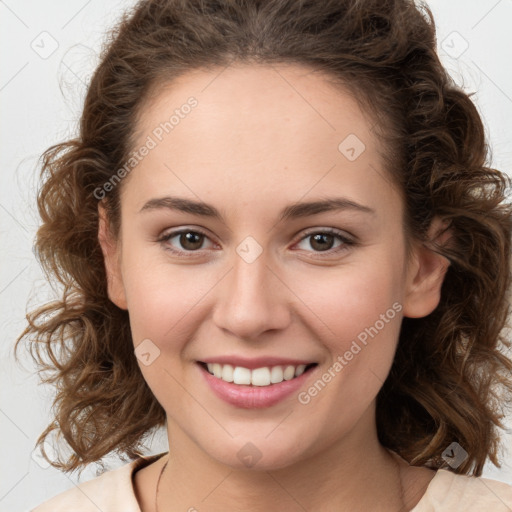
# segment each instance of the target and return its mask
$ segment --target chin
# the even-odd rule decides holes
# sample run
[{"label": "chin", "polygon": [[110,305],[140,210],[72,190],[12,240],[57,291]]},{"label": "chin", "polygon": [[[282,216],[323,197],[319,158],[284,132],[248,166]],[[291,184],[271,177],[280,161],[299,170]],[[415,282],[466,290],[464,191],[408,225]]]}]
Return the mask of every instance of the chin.
[{"label": "chin", "polygon": [[303,439],[300,443],[300,436],[296,439],[288,435],[286,444],[277,438],[273,440],[265,439],[263,435],[251,437],[246,435],[235,438],[227,446],[220,442],[213,451],[211,446],[203,448],[208,456],[220,463],[236,470],[271,471],[288,467],[298,462],[305,457],[305,453],[298,450],[299,446],[303,447]]}]

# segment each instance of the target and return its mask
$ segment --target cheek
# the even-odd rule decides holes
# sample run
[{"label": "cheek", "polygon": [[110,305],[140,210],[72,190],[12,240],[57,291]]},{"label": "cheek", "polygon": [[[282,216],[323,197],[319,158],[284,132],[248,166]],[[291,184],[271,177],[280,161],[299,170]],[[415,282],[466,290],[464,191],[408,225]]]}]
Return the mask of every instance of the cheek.
[{"label": "cheek", "polygon": [[[359,263],[343,269],[338,268],[329,275],[318,274],[313,281],[303,282],[296,294],[302,298],[314,315],[308,315],[313,325],[310,326],[329,353],[329,358],[314,389],[304,390],[303,403],[311,399],[321,409],[323,404],[334,425],[358,417],[372,401],[385,381],[393,360],[402,320],[403,274],[400,258],[395,255],[385,259],[373,259],[371,264]],[[339,409],[345,411],[341,420],[338,414]]]},{"label": "cheek", "polygon": [[137,257],[137,252],[133,251],[132,255],[127,255],[123,260],[123,278],[126,294],[131,326],[135,344],[146,338],[154,339],[161,343],[170,337],[177,340],[194,315],[194,308],[200,308],[200,303],[219,279],[214,272],[210,270],[199,272],[194,265],[181,265],[171,264],[160,256],[157,260],[149,258]]},{"label": "cheek", "polygon": [[[305,266],[282,269],[283,282],[293,283],[291,301],[295,303],[301,321],[307,323],[324,345],[331,346],[332,350],[345,351],[345,345],[376,323],[396,302],[401,303],[403,294],[403,263],[394,251],[386,254],[382,252],[373,254],[369,253],[365,258],[350,264],[335,267]],[[187,328],[201,312],[201,303],[222,279],[226,269],[184,264],[180,265],[168,263],[160,253],[157,258],[143,258],[141,253],[134,249],[123,254],[123,278],[135,345],[145,338],[168,339],[173,331],[176,339],[183,337]]]},{"label": "cheek", "polygon": [[[384,332],[391,331],[388,327],[399,322],[396,318],[398,306],[392,307],[396,303],[401,306],[403,295],[403,269],[397,255],[391,255],[387,260],[368,258],[368,262],[361,261],[344,267],[313,270],[308,278],[304,273],[299,280],[295,280],[294,292],[304,303],[310,311],[309,315],[315,331],[325,333],[323,340],[333,349],[344,350],[347,342],[356,338],[368,328],[377,323],[377,327]],[[384,320],[386,328],[381,328]]]},{"label": "cheek", "polygon": [[[186,394],[182,387],[191,388],[183,379],[183,370],[187,363],[182,356],[200,321],[197,315],[201,310],[201,302],[215,283],[206,281],[207,274],[215,282],[211,272],[197,272],[192,265],[179,267],[165,262],[145,259],[135,250],[123,259],[123,276],[129,313],[131,331],[140,368],[145,380],[159,402],[168,413],[175,411],[182,420],[193,413]],[[151,356],[150,365],[146,363],[137,353],[149,352]],[[139,347],[145,346],[150,348],[142,351]]]}]

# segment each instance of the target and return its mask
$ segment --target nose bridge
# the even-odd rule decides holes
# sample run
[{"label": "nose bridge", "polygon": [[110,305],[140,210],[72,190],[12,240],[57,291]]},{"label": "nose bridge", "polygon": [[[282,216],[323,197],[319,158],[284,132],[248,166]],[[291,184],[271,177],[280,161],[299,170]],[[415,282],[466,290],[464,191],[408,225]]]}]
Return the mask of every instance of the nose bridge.
[{"label": "nose bridge", "polygon": [[275,275],[275,271],[271,269],[268,254],[254,239],[244,241],[236,248],[231,271],[226,277],[222,294],[215,306],[214,319],[218,327],[229,330],[236,336],[242,338],[254,338],[266,330],[283,328],[288,320],[289,314],[286,309],[286,301],[283,294],[286,288]]}]

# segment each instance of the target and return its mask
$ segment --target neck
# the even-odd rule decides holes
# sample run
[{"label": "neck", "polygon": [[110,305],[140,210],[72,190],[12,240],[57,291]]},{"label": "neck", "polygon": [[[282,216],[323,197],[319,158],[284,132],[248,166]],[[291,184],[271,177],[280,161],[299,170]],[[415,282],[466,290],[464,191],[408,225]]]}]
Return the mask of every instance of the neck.
[{"label": "neck", "polygon": [[406,510],[404,500],[400,467],[387,450],[382,447],[378,441],[375,429],[362,431],[360,425],[356,425],[348,435],[325,450],[297,460],[283,468],[258,470],[257,465],[249,469],[235,469],[212,459],[175,425],[169,424],[168,431],[171,451],[164,471],[161,476],[157,500],[159,512],[174,510],[207,510],[211,512],[222,512],[239,509],[261,512],[277,511],[334,510],[341,512],[357,510],[378,510],[384,512],[394,512]]}]

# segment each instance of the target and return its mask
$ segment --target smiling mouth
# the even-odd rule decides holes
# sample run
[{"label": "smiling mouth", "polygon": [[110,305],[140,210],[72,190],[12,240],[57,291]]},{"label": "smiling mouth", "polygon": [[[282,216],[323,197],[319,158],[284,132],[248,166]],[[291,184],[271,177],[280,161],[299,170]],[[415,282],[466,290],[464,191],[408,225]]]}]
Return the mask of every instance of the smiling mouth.
[{"label": "smiling mouth", "polygon": [[198,363],[202,368],[213,376],[226,382],[239,385],[264,387],[295,379],[318,365],[314,363],[306,365],[278,365],[256,368],[252,370],[241,366],[234,366],[229,364],[209,363],[198,361]]}]

